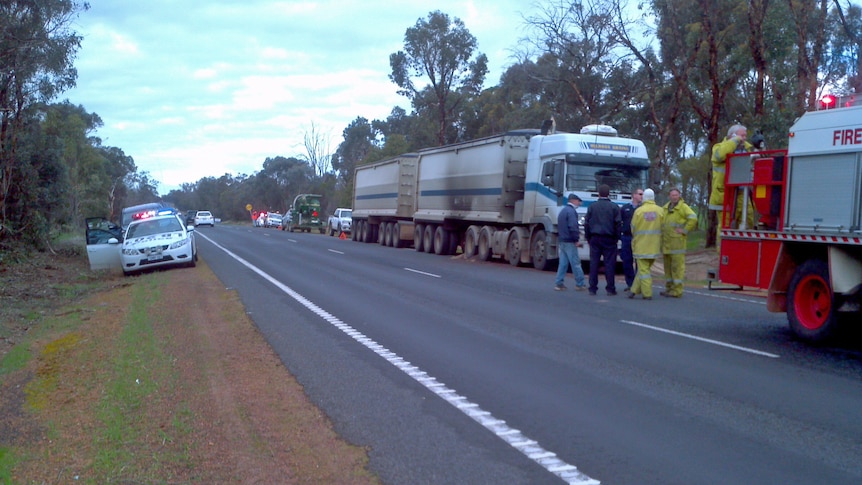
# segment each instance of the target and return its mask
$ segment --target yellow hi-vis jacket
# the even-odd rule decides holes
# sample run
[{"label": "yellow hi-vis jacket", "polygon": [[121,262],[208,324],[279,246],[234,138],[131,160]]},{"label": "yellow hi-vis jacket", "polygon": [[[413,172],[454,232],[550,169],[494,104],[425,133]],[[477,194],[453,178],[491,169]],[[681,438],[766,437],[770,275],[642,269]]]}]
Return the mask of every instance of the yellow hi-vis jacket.
[{"label": "yellow hi-vis jacket", "polygon": [[632,218],[632,251],[634,259],[657,259],[661,257],[662,230],[662,225],[664,217],[664,211],[661,207],[657,206],[653,200],[645,200],[636,210]]},{"label": "yellow hi-vis jacket", "polygon": [[[684,254],[686,251],[687,234],[697,226],[697,215],[681,198],[675,207],[671,207],[669,202],[663,206],[664,214],[664,220],[662,226],[662,249],[664,254]],[[683,229],[681,234],[675,230],[679,228]]]},{"label": "yellow hi-vis jacket", "polygon": [[708,210],[723,210],[724,198],[724,190],[726,163],[727,156],[736,152],[745,152],[752,151],[753,145],[746,141],[741,148],[737,142],[731,138],[724,139],[724,141],[717,143],[713,146],[711,159],[712,165],[712,187],[709,202]]}]

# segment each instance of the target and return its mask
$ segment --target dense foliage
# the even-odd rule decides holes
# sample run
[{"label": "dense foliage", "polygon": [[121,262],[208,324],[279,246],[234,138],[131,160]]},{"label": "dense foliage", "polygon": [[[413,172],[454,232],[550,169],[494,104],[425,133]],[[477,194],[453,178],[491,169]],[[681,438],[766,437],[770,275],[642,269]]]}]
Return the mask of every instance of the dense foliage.
[{"label": "dense foliage", "polygon": [[705,208],[709,181],[709,147],[721,138],[729,125],[738,122],[763,131],[771,147],[784,147],[788,127],[825,92],[862,94],[862,8],[848,0],[652,0],[629,9],[621,0],[564,0],[534,5],[534,12],[524,18],[526,37],[511,40],[516,49],[513,61],[495,86],[483,89],[488,60],[462,21],[435,10],[405,30],[404,49],[390,55],[391,80],[410,101],[410,112],[396,106],[385,120],[368,120],[360,115],[345,127],[338,147],[330,153],[328,140],[313,128],[304,138],[306,154],[267,157],[258,173],[203,178],[164,195],[158,194],[156,182],[118,147],[107,147],[94,135],[103,122],[83,107],[53,101],[76,82],[74,61],[81,39],[70,27],[90,6],[74,0],[11,0],[0,3],[0,250],[19,244],[46,245],[52,233],[69,224],[79,228],[85,215],[116,217],[121,207],[162,198],[182,209],[208,208],[224,219],[247,219],[246,205],[284,212],[296,194],[307,192],[323,194],[325,211],[350,205],[354,167],[413,150],[495,134],[511,129],[538,126],[552,116],[561,131],[575,131],[589,122],[611,124],[623,135],[644,139],[652,159],[651,184],[660,191],[676,185],[694,208]]}]

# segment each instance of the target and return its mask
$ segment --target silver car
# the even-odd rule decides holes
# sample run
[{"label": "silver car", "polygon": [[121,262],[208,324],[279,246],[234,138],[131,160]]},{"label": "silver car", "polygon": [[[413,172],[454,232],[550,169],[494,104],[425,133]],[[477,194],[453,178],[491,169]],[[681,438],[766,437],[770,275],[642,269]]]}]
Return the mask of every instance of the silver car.
[{"label": "silver car", "polygon": [[134,221],[129,226],[126,231],[120,252],[123,272],[127,275],[147,269],[168,266],[181,266],[194,267],[198,257],[193,227],[186,227],[180,216],[173,214],[167,214]]}]

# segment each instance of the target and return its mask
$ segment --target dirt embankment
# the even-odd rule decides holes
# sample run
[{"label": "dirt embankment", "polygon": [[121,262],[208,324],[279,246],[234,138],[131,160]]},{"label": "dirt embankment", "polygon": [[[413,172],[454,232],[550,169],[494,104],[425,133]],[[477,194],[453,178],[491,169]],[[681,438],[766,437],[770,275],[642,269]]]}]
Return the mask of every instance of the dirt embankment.
[{"label": "dirt embankment", "polygon": [[[1,268],[0,358],[11,354],[15,345],[25,346],[31,357],[23,367],[0,372],[0,482],[6,473],[13,483],[70,483],[78,479],[91,482],[258,483],[377,483],[377,478],[367,470],[367,451],[342,441],[334,432],[330,422],[312,403],[253,325],[234,291],[226,290],[202,261],[196,268],[171,270],[134,277],[93,275],[86,266],[85,254],[48,255],[42,254],[22,266]],[[151,285],[160,297],[149,310],[151,339],[168,362],[139,362],[142,371],[161,366],[166,372],[143,401],[124,411],[131,424],[128,436],[112,442],[104,413],[106,395],[110,395],[118,369],[111,368],[121,343],[117,337],[127,324],[137,285]],[[104,458],[121,456],[135,458],[118,471]]]}]

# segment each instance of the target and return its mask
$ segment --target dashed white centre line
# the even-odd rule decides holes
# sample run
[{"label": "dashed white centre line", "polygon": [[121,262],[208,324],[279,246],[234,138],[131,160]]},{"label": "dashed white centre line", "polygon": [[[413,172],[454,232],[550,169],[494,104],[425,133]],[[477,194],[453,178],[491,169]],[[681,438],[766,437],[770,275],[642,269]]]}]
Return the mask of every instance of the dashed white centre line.
[{"label": "dashed white centre line", "polygon": [[404,268],[404,270],[427,276],[438,278],[442,278],[442,276],[440,275],[435,274],[422,271],[409,268]]},{"label": "dashed white centre line", "polygon": [[342,251],[340,251],[332,249],[328,249],[329,252],[332,252],[338,254],[342,254],[340,255],[346,254]]},{"label": "dashed white centre line", "polygon": [[[510,427],[502,420],[496,419],[489,413],[426,373],[327,312],[290,288],[208,237],[203,237],[244,266],[251,270],[317,315],[387,361],[391,364],[440,397],[467,416],[493,433],[505,442],[551,473],[569,484],[584,485],[597,485],[601,483],[579,471],[577,467],[561,460],[554,453],[544,449],[535,441],[528,438],[518,430]],[[405,268],[405,270],[439,278],[441,276]]]},{"label": "dashed white centre line", "polygon": [[627,324],[674,335],[728,348],[771,358],[780,358],[780,355],[770,353],[754,349],[743,347],[728,343],[706,338],[662,328],[638,322],[626,320],[621,320],[621,322]]}]

